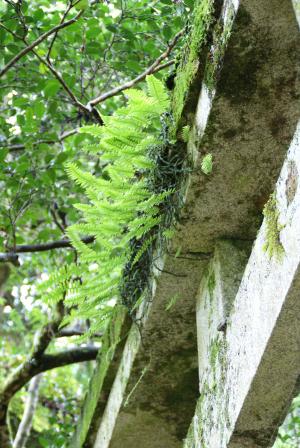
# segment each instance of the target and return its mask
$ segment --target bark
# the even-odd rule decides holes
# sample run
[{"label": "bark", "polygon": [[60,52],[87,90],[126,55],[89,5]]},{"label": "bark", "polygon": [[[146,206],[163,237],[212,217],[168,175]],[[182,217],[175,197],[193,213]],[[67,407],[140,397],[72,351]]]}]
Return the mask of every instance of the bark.
[{"label": "bark", "polygon": [[93,346],[86,347],[81,347],[72,349],[49,355],[45,354],[41,357],[41,361],[40,364],[37,368],[38,371],[42,372],[71,364],[76,363],[88,361],[96,359],[98,352],[98,348]]}]

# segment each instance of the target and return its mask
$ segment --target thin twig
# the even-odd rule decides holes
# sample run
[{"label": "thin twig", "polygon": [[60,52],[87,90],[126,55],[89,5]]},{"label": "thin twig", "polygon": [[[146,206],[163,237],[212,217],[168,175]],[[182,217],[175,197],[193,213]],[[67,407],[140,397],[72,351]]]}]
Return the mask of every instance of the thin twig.
[{"label": "thin twig", "polygon": [[80,10],[75,17],[69,20],[54,27],[43,34],[37,39],[21,51],[13,58],[6,64],[2,70],[0,70],[0,78],[25,55],[31,51],[38,45],[48,37],[53,34],[57,32],[57,31],[66,27],[69,26],[74,23],[79,19],[83,12],[83,10]]},{"label": "thin twig", "polygon": [[[180,38],[184,34],[185,30],[183,29],[175,35],[175,36],[172,40],[168,45],[167,49],[156,59],[150,67],[149,67],[142,73],[132,80],[125,83],[101,95],[90,101],[87,105],[88,108],[92,107],[121,92],[132,87],[136,84],[145,79],[147,75],[153,74],[159,70],[169,65],[164,64],[161,68],[160,64],[163,60],[167,58],[176,44]],[[174,62],[169,61],[171,66]]]},{"label": "thin twig", "polygon": [[61,224],[63,223],[60,223],[56,214],[56,212],[54,208],[50,208],[50,213],[54,221],[54,222],[59,229],[60,229],[63,234],[65,233],[65,229],[63,225]]},{"label": "thin twig", "polygon": [[180,274],[174,273],[170,271],[163,269],[159,268],[155,263],[154,266],[158,271],[159,271],[175,277],[186,278],[187,276],[187,274]]},{"label": "thin twig", "polygon": [[[50,43],[46,57],[46,59],[50,64],[50,57],[53,46],[58,34],[58,29],[54,34],[50,42]],[[72,1],[69,1],[67,8],[64,13],[61,19],[60,24],[63,24],[65,20],[66,17],[72,8],[73,8]]]},{"label": "thin twig", "polygon": [[78,100],[76,96],[68,86],[64,80],[62,76],[54,67],[49,61],[42,57],[34,50],[31,50],[40,61],[42,63],[48,68],[61,85],[65,91],[71,99],[74,105],[78,107],[81,111],[87,114],[91,114],[91,109],[84,105]]},{"label": "thin twig", "polygon": [[5,30],[11,34],[16,38],[20,40],[22,40],[22,37],[18,35],[18,34],[11,30],[7,27],[1,22],[0,23],[0,27],[1,27]]},{"label": "thin twig", "polygon": [[[75,128],[60,135],[57,140],[48,140],[46,139],[37,141],[32,143],[33,146],[37,146],[44,143],[47,144],[52,144],[61,143],[66,139],[71,136],[72,136],[78,132],[78,128]],[[1,146],[6,148],[11,152],[17,151],[25,149],[25,145],[23,144],[13,144],[11,145],[3,145]]]}]

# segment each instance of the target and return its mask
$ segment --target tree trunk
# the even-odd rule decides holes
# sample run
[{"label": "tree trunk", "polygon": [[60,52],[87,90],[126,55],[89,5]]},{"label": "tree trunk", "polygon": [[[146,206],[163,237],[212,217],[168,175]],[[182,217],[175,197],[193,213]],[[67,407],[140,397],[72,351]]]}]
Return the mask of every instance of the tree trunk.
[{"label": "tree trunk", "polygon": [[17,432],[15,439],[13,443],[13,448],[25,448],[25,446],[31,430],[34,413],[38,402],[39,388],[40,382],[42,377],[42,373],[33,378],[30,382],[28,390],[28,395],[25,406],[24,413]]}]

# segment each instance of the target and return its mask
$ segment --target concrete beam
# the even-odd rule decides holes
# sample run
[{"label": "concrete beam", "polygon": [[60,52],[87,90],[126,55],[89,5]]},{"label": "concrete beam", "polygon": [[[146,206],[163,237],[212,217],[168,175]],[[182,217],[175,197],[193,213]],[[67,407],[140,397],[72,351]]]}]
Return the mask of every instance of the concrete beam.
[{"label": "concrete beam", "polygon": [[300,388],[300,193],[299,183],[300,163],[300,122],[277,184],[272,204],[259,232],[237,293],[236,292],[246,259],[245,250],[241,245],[227,241],[218,243],[214,258],[202,281],[197,300],[197,316],[199,359],[200,395],[191,428],[185,443],[185,448],[249,448],[270,447],[274,441],[278,427],[283,420],[292,399]]},{"label": "concrete beam", "polygon": [[[92,430],[83,445],[71,444],[72,448],[77,446],[109,448],[176,448],[181,446],[193,415],[198,396],[197,338],[195,317],[196,307],[195,297],[209,258],[219,238],[253,241],[261,222],[261,212],[274,186],[294,132],[299,114],[299,80],[296,69],[300,46],[298,26],[290,0],[235,0],[215,3],[222,6],[221,18],[214,24],[213,40],[205,63],[201,64],[184,109],[181,125],[189,123],[192,130],[187,149],[194,163],[192,172],[185,185],[185,203],[174,237],[159,269],[154,268],[155,291],[147,309],[146,316],[139,328],[141,340],[136,339],[135,356],[130,358],[125,348],[110,396],[100,394],[98,405],[100,410],[98,427]],[[200,170],[202,157],[212,152],[214,163],[212,172],[208,177]],[[167,312],[166,307],[176,294],[177,300]]]}]

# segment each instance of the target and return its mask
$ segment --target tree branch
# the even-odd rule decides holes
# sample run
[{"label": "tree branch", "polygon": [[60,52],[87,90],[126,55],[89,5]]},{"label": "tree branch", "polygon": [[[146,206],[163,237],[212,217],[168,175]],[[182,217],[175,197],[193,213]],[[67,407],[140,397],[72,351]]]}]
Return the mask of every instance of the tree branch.
[{"label": "tree branch", "polygon": [[25,55],[31,51],[38,45],[48,37],[53,34],[57,32],[57,31],[66,27],[69,26],[74,23],[79,19],[83,12],[83,10],[80,10],[75,17],[69,20],[54,27],[43,34],[37,39],[21,51],[13,58],[6,64],[2,70],[0,70],[0,77],[1,77],[12,67]]},{"label": "tree branch", "polygon": [[[31,371],[31,378],[28,378],[26,382],[30,380],[30,383],[24,413],[21,421],[13,444],[13,448],[24,448],[30,432],[32,420],[34,414],[38,399],[39,384],[42,377],[40,373],[56,368],[62,367],[71,364],[95,360],[98,354],[98,348],[92,346],[88,347],[76,348],[49,355],[44,354],[40,357],[39,361]],[[19,389],[25,385],[23,380],[24,384],[20,385]],[[0,441],[1,439],[1,433],[0,435]]]},{"label": "tree branch", "polygon": [[[54,42],[59,30],[76,21],[84,11],[82,10],[72,19],[66,22],[63,21],[68,13],[80,0],[75,1],[75,3],[71,2],[70,3],[61,20],[60,24],[47,32],[30,45],[24,37],[19,36],[0,23],[0,25],[15,37],[23,41],[27,46],[0,71],[0,77],[25,54],[31,51],[39,60],[43,64],[48,68],[71,99],[73,104],[84,114],[89,116],[91,119],[96,121],[99,125],[103,125],[103,121],[98,111],[95,107],[82,104],[75,95],[64,80],[61,74],[55,69],[50,60],[50,53]],[[36,45],[54,32],[54,36],[51,42],[46,58],[41,57],[34,49]]]},{"label": "tree branch", "polygon": [[67,94],[71,99],[73,104],[82,112],[87,115],[88,115],[94,119],[102,126],[103,122],[97,110],[93,107],[88,107],[81,103],[76,96],[68,86],[64,80],[62,76],[54,67],[51,62],[42,57],[34,50],[31,50],[34,54],[39,60],[42,63],[48,68],[60,84]]},{"label": "tree branch", "polygon": [[[85,105],[80,102],[67,85],[61,75],[53,66],[50,61],[42,57],[31,48],[27,51],[32,51],[39,60],[42,63],[48,67],[48,68],[58,81],[71,99],[74,105],[78,107],[82,112],[89,115],[96,120],[98,124],[102,125],[103,121],[95,106],[96,105],[122,92],[123,91],[132,87],[145,79],[147,75],[153,74],[169,66],[174,64],[174,60],[167,61],[166,63],[160,64],[166,58],[167,58],[182,35],[184,34],[185,30],[180,30],[175,36],[169,44],[166,50],[155,60],[151,66],[135,78],[109,91],[90,101]],[[52,140],[42,140],[33,144],[36,145],[43,143],[53,144],[61,141],[70,136],[78,132],[78,130],[74,129],[61,136],[58,141]],[[9,146],[9,151],[16,151],[24,149],[26,145],[19,144]],[[59,24],[56,28],[64,24]],[[69,21],[68,22],[64,22],[65,26]]]},{"label": "tree branch", "polygon": [[[93,346],[88,347],[81,347],[67,350],[54,354],[44,354],[44,351],[41,352],[33,352],[9,377],[0,392],[0,409],[2,419],[3,417],[3,410],[5,407],[5,415],[6,413],[8,404],[13,395],[29,382],[34,376],[35,376],[43,372],[68,365],[76,363],[88,361],[96,359],[99,349]],[[47,346],[44,350],[48,347],[50,342],[49,340]]]},{"label": "tree branch", "polygon": [[[78,128],[75,128],[60,135],[57,140],[46,140],[48,139],[39,140],[35,142],[33,142],[33,146],[37,146],[44,143],[48,144],[52,144],[61,143],[66,139],[69,137],[78,133]],[[5,147],[11,152],[13,152],[25,149],[25,145],[23,144],[12,144],[10,145],[1,145],[0,147]]]},{"label": "tree branch", "polygon": [[[62,143],[65,139],[78,133],[79,128],[75,128],[62,134],[57,140],[48,140],[46,139],[37,141],[32,143],[33,146],[37,146],[44,143],[47,144],[51,144]],[[125,89],[124,84],[103,94],[102,97],[106,98],[100,101],[104,101],[112,96],[116,95]],[[5,147],[11,152],[16,152],[25,149],[25,145],[20,143],[21,144],[0,145],[0,147]],[[175,60],[173,59],[169,61],[156,67],[152,72],[152,74],[164,69],[174,64]],[[137,78],[134,80],[130,81],[133,86],[139,82],[143,81],[145,77],[140,79],[134,83]],[[115,91],[117,93],[111,93]]]},{"label": "tree branch", "polygon": [[40,358],[40,364],[37,368],[38,372],[42,372],[72,364],[77,363],[88,361],[96,359],[99,349],[96,347],[92,346],[90,347],[81,347],[63,351],[58,353],[49,355],[45,354]]},{"label": "tree branch", "polygon": [[62,321],[64,311],[63,300],[57,304],[56,315],[53,320],[44,326],[36,335],[32,351],[26,360],[12,372],[0,390],[0,447],[4,448],[9,446],[9,438],[6,423],[6,417],[9,403],[14,394],[22,388],[27,382],[40,373],[56,368],[75,363],[87,361],[96,359],[99,350],[94,346],[90,347],[84,347],[67,350],[56,354],[44,354],[51,341],[58,333],[59,327]]},{"label": "tree branch", "polygon": [[0,21],[0,27],[4,29],[6,31],[13,35],[16,39],[18,39],[22,40],[22,37],[17,34],[12,30],[11,30],[2,23]]},{"label": "tree branch", "polygon": [[[47,243],[43,243],[35,245],[16,245],[13,251],[5,253],[0,253],[0,263],[9,262],[16,263],[18,258],[17,254],[24,253],[42,252],[62,248],[71,248],[73,247],[69,239],[62,239],[64,240],[59,240]],[[82,242],[86,244],[94,243],[95,239],[93,236],[87,236],[89,237],[82,238]]]},{"label": "tree branch", "polygon": [[[78,133],[79,128],[75,128],[62,134],[57,140],[48,140],[46,139],[37,141],[32,143],[33,146],[37,146],[44,143],[47,144],[51,144],[62,143],[65,139]],[[0,145],[0,147],[5,147],[11,152],[16,152],[25,149],[25,145],[20,143],[21,144]],[[124,90],[123,85],[120,86],[111,90],[102,95],[103,97],[106,96],[105,100],[112,96],[116,95]],[[175,60],[173,59],[169,61],[156,67],[152,72],[152,74],[164,69],[174,64]],[[139,82],[143,81],[143,77],[131,85],[133,86]],[[115,91],[117,92],[111,95],[111,92],[113,92]],[[129,81],[133,83],[134,80]]]},{"label": "tree branch", "polygon": [[[132,87],[139,82],[145,80],[146,76],[154,73],[169,65],[164,64],[161,67],[160,64],[164,59],[168,57],[174,47],[182,35],[184,34],[185,30],[183,29],[175,35],[175,36],[169,44],[165,52],[160,55],[153,63],[150,67],[149,67],[142,73],[132,80],[125,83],[101,95],[90,101],[87,105],[87,107],[93,107],[111,97],[116,95],[121,92]],[[171,65],[171,60],[169,64]]]},{"label": "tree branch", "polygon": [[[35,245],[17,245],[15,249],[15,253],[20,253],[35,252],[46,251],[55,249],[68,247],[72,248],[72,245],[69,239],[65,239],[63,240],[59,240],[48,243],[43,243]],[[82,242],[86,244],[94,243],[95,239],[92,235],[88,237],[82,238]]]},{"label": "tree branch", "polygon": [[[58,334],[56,336],[57,338],[64,337],[80,336],[84,335],[85,332],[82,330],[75,329],[69,328],[71,329],[64,329],[60,330]],[[97,333],[93,334],[93,337],[102,337],[103,335],[103,333]]]},{"label": "tree branch", "polygon": [[0,392],[0,436],[1,448],[7,445],[7,439],[6,416],[9,402],[16,392],[20,390],[24,385],[34,377],[42,372],[72,364],[77,363],[95,360],[98,354],[99,349],[93,346],[91,347],[86,347],[76,348],[50,355],[42,354],[38,357],[31,356],[15,370],[11,376],[10,376]]}]

